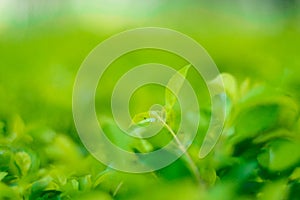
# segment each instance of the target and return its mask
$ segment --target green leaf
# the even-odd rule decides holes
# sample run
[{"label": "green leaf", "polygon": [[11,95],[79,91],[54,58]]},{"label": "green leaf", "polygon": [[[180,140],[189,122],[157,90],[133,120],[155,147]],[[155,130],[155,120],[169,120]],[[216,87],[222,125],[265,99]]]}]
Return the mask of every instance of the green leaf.
[{"label": "green leaf", "polygon": [[8,200],[12,199],[10,200],[20,199],[16,193],[16,191],[9,187],[5,184],[1,182],[0,183],[0,199],[3,200]]},{"label": "green leaf", "polygon": [[275,127],[279,116],[279,106],[276,104],[263,104],[261,105],[257,105],[246,109],[240,112],[235,121],[236,125],[235,126],[235,134],[232,139],[236,142],[242,141],[243,140],[247,138],[252,138],[259,134],[262,134],[270,130]]},{"label": "green leaf", "polygon": [[225,90],[225,91],[230,98],[234,101],[236,101],[238,97],[238,93],[237,88],[238,88],[236,79],[230,74],[226,73],[222,73],[221,76],[222,79],[224,84]]},{"label": "green leaf", "polygon": [[268,132],[264,134],[259,134],[253,141],[255,144],[260,143],[265,143],[274,139],[285,138],[291,138],[295,137],[295,134],[285,129],[281,128],[273,131]]},{"label": "green leaf", "polygon": [[300,180],[300,167],[297,167],[290,176],[289,179],[292,180]]},{"label": "green leaf", "polygon": [[278,200],[287,199],[287,196],[288,188],[285,181],[275,181],[277,182],[268,183],[259,194],[258,197],[259,200]]},{"label": "green leaf", "polygon": [[218,94],[222,92],[223,92],[224,89],[226,93],[229,96],[232,101],[236,101],[239,96],[238,92],[238,88],[236,79],[231,74],[225,73],[219,74],[216,78],[209,82],[210,87],[212,87],[214,92],[214,94]]},{"label": "green leaf", "polygon": [[155,121],[156,119],[152,117],[151,116],[149,112],[144,112],[137,114],[133,117],[132,122],[134,124],[141,126],[146,126]]},{"label": "green leaf", "polygon": [[15,156],[15,162],[17,166],[20,170],[20,171],[23,176],[26,175],[29,170],[31,166],[31,158],[29,154],[23,151],[19,152],[17,152]]},{"label": "green leaf", "polygon": [[46,189],[52,180],[52,178],[48,176],[44,178],[34,182],[32,185],[31,189],[32,193],[33,194],[38,193]]},{"label": "green leaf", "polygon": [[167,112],[172,109],[176,102],[176,94],[177,96],[184,83],[188,71],[191,66],[190,64],[182,68],[176,73],[172,76],[167,85],[165,92],[165,106],[167,110]]},{"label": "green leaf", "polygon": [[95,188],[99,186],[97,185],[100,185],[104,180],[105,182],[105,179],[111,175],[109,174],[113,172],[112,171],[110,168],[107,168],[107,169],[99,173],[96,177],[92,187]]},{"label": "green leaf", "polygon": [[161,119],[165,119],[165,111],[164,109],[162,110],[152,110],[145,112],[140,113],[135,115],[132,120],[132,122],[130,126],[131,128],[133,125],[137,125],[141,127],[145,127],[151,124],[152,123],[156,122],[160,123],[160,120],[157,118],[160,117]]},{"label": "green leaf", "polygon": [[280,171],[285,170],[291,167],[292,167],[299,162],[300,162],[300,158],[299,143],[293,141],[285,140],[277,140],[270,142],[267,147],[263,150],[263,152],[259,154],[257,158],[260,165],[267,168],[272,171]]},{"label": "green leaf", "polygon": [[134,140],[131,145],[132,149],[136,152],[136,151],[140,153],[144,153],[151,152],[154,148],[153,146],[148,140],[144,139],[136,139],[138,140]]},{"label": "green leaf", "polygon": [[47,145],[45,149],[47,159],[66,162],[70,164],[74,164],[78,162],[81,158],[81,155],[77,146],[71,138],[67,135],[62,134],[58,134],[53,140],[51,144]]},{"label": "green leaf", "polygon": [[7,147],[0,147],[0,170],[3,171],[7,171],[10,167],[11,160],[12,156],[12,154],[9,148]]},{"label": "green leaf", "polygon": [[70,184],[73,190],[77,190],[75,191],[79,190],[79,183],[76,179],[72,179],[70,182]]},{"label": "green leaf", "polygon": [[79,180],[79,190],[83,191],[91,189],[92,186],[91,175],[85,175],[87,176],[80,177]]},{"label": "green leaf", "polygon": [[[117,125],[114,121],[109,120],[105,122],[103,122],[102,127],[103,130],[106,134],[110,141],[112,141],[114,144],[123,149],[129,151],[131,150],[130,143],[134,138],[131,137],[123,132]],[[115,155],[113,156],[118,156],[116,155]]]},{"label": "green leaf", "polygon": [[8,173],[6,172],[0,172],[0,181],[2,181]]},{"label": "green leaf", "polygon": [[24,123],[20,116],[17,115],[16,117],[15,115],[14,122],[12,130],[13,134],[17,134],[15,135],[19,137],[23,135],[25,126],[24,127]]},{"label": "green leaf", "polygon": [[48,176],[34,182],[31,187],[31,192],[29,198],[29,200],[33,200],[40,199],[40,200],[45,199],[50,199],[57,200],[61,198],[59,196],[61,192],[57,190],[58,188],[56,187],[59,187],[52,182],[53,181],[52,177]]},{"label": "green leaf", "polygon": [[201,178],[210,186],[214,185],[215,182],[217,177],[215,169],[212,167],[200,167],[200,170],[199,168]]},{"label": "green leaf", "polygon": [[53,190],[46,190],[45,192],[44,190],[36,200],[61,200],[60,194],[62,193],[61,191]]}]

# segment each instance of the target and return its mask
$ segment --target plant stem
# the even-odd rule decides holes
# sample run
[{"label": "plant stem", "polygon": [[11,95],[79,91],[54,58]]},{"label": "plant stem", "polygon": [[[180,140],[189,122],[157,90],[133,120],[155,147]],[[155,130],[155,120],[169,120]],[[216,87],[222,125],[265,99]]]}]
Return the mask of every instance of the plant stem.
[{"label": "plant stem", "polygon": [[113,194],[113,197],[115,197],[119,191],[122,185],[123,185],[123,181],[121,181],[116,188]]},{"label": "plant stem", "polygon": [[156,117],[171,134],[175,140],[179,148],[184,154],[186,158],[186,160],[188,164],[191,171],[199,184],[204,185],[206,185],[204,180],[201,178],[200,174],[196,165],[189,154],[172,129],[157,113],[155,113]]}]

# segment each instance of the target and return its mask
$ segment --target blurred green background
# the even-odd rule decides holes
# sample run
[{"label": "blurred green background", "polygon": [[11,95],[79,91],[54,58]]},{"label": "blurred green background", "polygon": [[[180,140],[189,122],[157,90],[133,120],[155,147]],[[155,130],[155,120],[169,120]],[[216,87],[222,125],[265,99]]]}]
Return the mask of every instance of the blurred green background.
[{"label": "blurred green background", "polygon": [[[60,1],[10,0],[0,0],[0,164],[0,198],[5,199],[101,199],[254,199],[299,199],[300,184],[299,180],[300,174],[299,161],[300,157],[299,136],[300,124],[298,117],[300,79],[298,78],[300,71],[300,0],[281,0],[251,1],[241,0],[207,1],[151,0],[147,1],[127,0]],[[119,32],[134,28],[147,26],[163,27],[179,31],[191,37],[201,44],[211,56],[221,72],[231,74],[237,86],[229,86],[231,112],[222,137],[214,153],[204,160],[199,160],[196,152],[202,140],[201,130],[206,130],[210,115],[208,94],[201,78],[192,73],[187,77],[195,85],[198,97],[202,100],[205,109],[199,139],[189,151],[206,182],[206,186],[199,186],[194,180],[183,159],[163,170],[153,174],[135,175],[118,172],[108,169],[90,156],[81,143],[76,132],[72,116],[72,91],[77,71],[85,58],[92,49],[102,41]],[[99,118],[110,116],[109,100],[112,87],[121,75],[130,68],[139,64],[151,62],[163,63],[178,69],[185,65],[184,61],[165,52],[147,50],[142,52],[136,52],[116,61],[103,79],[96,98],[96,107],[104,112]],[[154,102],[163,100],[161,88],[146,88],[141,94],[137,93],[131,107],[133,113],[141,112]],[[105,119],[109,132],[117,132],[110,119]]]}]

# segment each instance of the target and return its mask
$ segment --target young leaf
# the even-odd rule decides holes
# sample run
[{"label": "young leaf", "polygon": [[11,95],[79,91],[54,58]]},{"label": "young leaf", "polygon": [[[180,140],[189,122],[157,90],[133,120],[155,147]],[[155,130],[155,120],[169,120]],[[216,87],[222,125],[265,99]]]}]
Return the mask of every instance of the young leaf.
[{"label": "young leaf", "polygon": [[237,94],[238,96],[237,88],[238,88],[236,79],[235,78],[235,77],[230,74],[226,73],[222,73],[221,76],[222,79],[224,84],[225,90],[225,91],[230,98],[234,101],[236,101],[238,97]]},{"label": "young leaf", "polygon": [[212,80],[208,83],[213,89],[213,94],[210,95],[215,95],[220,93],[223,92],[224,89],[226,93],[228,97],[229,96],[232,101],[235,101],[238,97],[237,86],[237,82],[235,78],[235,77],[230,74],[226,73],[223,73],[219,75],[214,79]]},{"label": "young leaf", "polygon": [[6,172],[0,172],[0,181],[2,181],[8,173]]},{"label": "young leaf", "polygon": [[20,170],[20,171],[23,176],[26,175],[31,166],[31,159],[30,155],[27,155],[29,154],[23,151],[19,152],[17,152],[15,156],[15,161],[17,166]]},{"label": "young leaf", "polygon": [[155,118],[151,117],[149,112],[143,112],[141,113],[140,113],[134,116],[132,120],[132,126],[133,124],[141,126],[146,126],[150,124],[150,123],[155,121]]},{"label": "young leaf", "polygon": [[188,71],[191,66],[190,64],[181,69],[176,73],[172,76],[167,85],[167,87],[165,91],[165,105],[168,111],[172,109],[176,102],[176,96],[179,92],[182,87],[186,77]]},{"label": "young leaf", "polygon": [[87,176],[80,177],[78,181],[79,181],[79,190],[83,191],[90,190],[92,187],[91,175],[85,175]]},{"label": "young leaf", "polygon": [[137,126],[145,127],[149,125],[151,123],[158,122],[160,121],[156,118],[159,117],[165,120],[165,109],[157,111],[158,110],[152,111],[144,112],[137,114],[133,117],[132,122],[130,126],[130,127],[134,125],[139,125]]}]

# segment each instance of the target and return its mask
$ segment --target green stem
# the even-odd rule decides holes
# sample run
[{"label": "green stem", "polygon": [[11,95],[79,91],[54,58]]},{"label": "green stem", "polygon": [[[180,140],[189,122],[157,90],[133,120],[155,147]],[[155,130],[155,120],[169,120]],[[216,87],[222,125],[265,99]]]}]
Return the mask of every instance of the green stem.
[{"label": "green stem", "polygon": [[204,185],[205,185],[205,181],[201,178],[200,174],[196,165],[189,154],[172,129],[157,113],[155,117],[163,124],[163,125],[171,134],[175,140],[179,148],[184,154],[186,158],[186,160],[188,164],[191,171],[199,184]]}]

